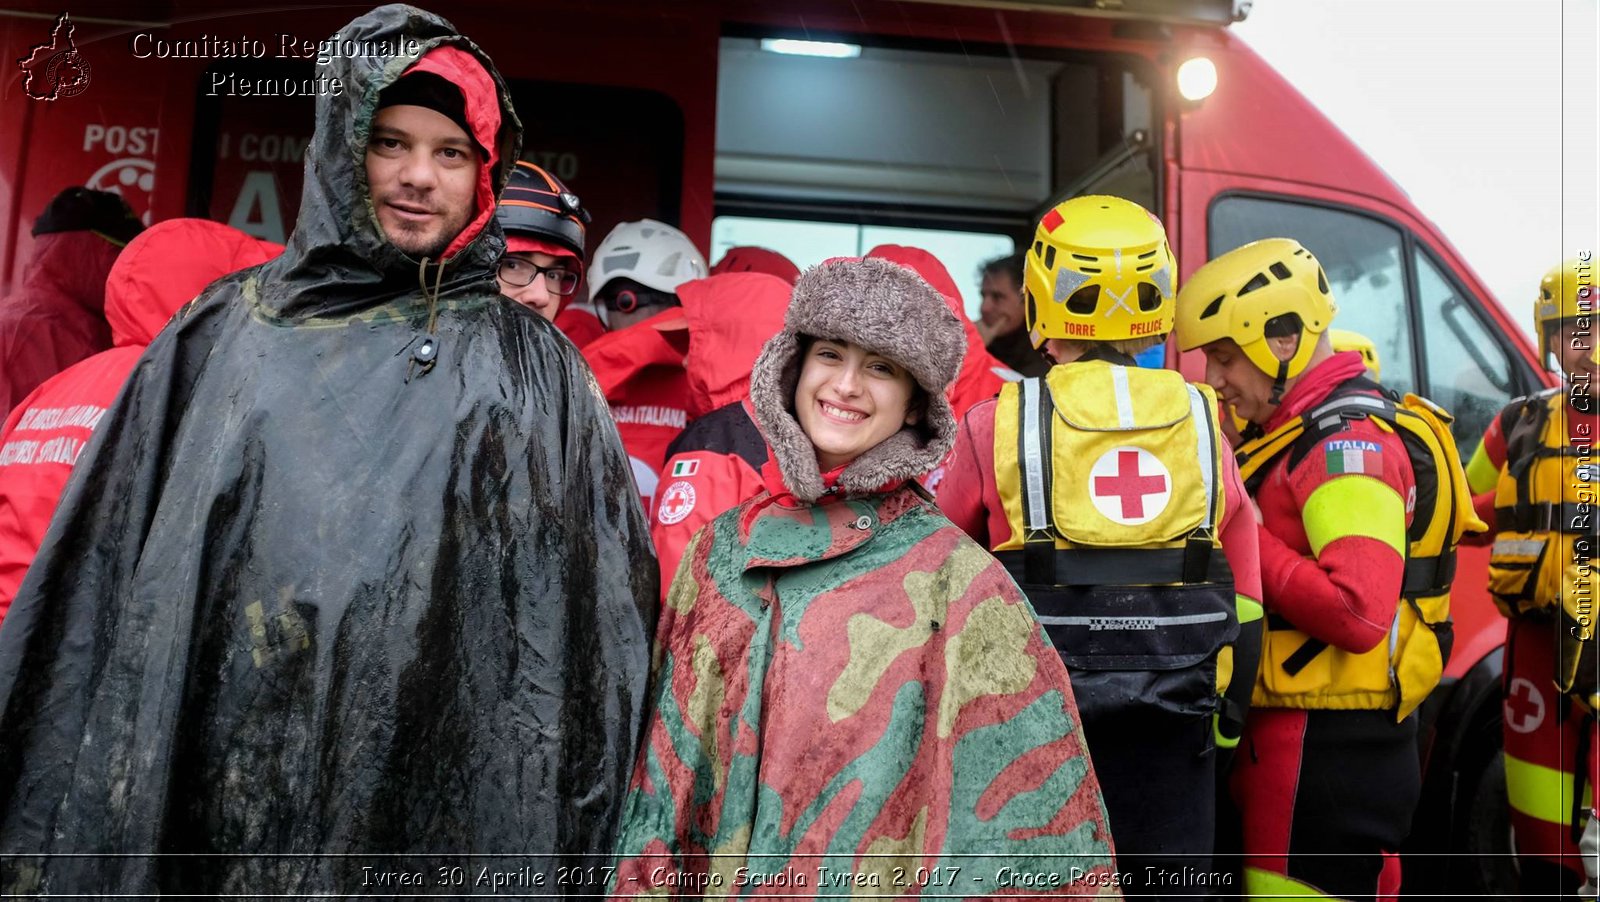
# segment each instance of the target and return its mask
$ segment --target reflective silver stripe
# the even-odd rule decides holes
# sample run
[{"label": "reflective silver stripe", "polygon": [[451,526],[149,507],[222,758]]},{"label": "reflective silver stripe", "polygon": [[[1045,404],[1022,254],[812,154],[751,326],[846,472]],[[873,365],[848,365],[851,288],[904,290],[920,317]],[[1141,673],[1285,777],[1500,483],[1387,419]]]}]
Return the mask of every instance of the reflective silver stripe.
[{"label": "reflective silver stripe", "polygon": [[1111,369],[1115,402],[1119,419],[1119,426],[1124,429],[1132,429],[1135,424],[1132,407],[1131,395],[1128,380],[1127,370],[1125,366],[1113,365]]},{"label": "reflective silver stripe", "polygon": [[1045,462],[1042,453],[1041,438],[1039,430],[1041,396],[1041,384],[1039,378],[1026,378],[1020,383],[1021,393],[1021,425],[1022,429],[1025,523],[1029,529],[1044,529],[1049,526],[1043,478]]},{"label": "reflective silver stripe", "polygon": [[1186,384],[1190,401],[1191,415],[1198,437],[1198,451],[1204,486],[1206,505],[1204,527],[1208,529],[1213,526],[1213,517],[1215,508],[1213,492],[1217,483],[1216,465],[1217,461],[1209,427],[1209,419],[1204,396],[1192,385]]},{"label": "reflective silver stripe", "polygon": [[1140,617],[1120,616],[1037,616],[1038,621],[1045,625],[1074,626],[1089,626],[1100,625],[1105,628],[1118,629],[1137,629],[1146,624],[1153,626],[1177,626],[1216,622],[1226,620],[1228,616],[1227,612],[1214,612],[1203,614]]},{"label": "reflective silver stripe", "polygon": [[1341,424],[1342,412],[1353,407],[1367,408],[1377,413],[1382,413],[1388,410],[1388,403],[1382,399],[1370,396],[1356,395],[1348,395],[1326,403],[1310,412],[1308,416],[1315,422],[1319,430],[1326,432],[1337,429]]},{"label": "reflective silver stripe", "polygon": [[1333,411],[1351,407],[1365,407],[1380,411],[1385,410],[1388,406],[1386,401],[1380,398],[1366,395],[1346,395],[1315,408],[1309,415],[1314,420],[1322,417]]},{"label": "reflective silver stripe", "polygon": [[1493,555],[1534,556],[1540,553],[1545,545],[1545,541],[1540,539],[1497,539],[1493,545],[1492,551]]}]

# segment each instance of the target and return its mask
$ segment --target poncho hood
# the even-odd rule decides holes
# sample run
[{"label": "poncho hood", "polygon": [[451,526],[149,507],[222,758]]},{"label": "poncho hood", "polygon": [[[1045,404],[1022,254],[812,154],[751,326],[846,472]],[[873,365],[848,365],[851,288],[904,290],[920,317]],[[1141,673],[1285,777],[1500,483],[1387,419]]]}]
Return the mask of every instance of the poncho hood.
[{"label": "poncho hood", "polygon": [[[494,214],[496,196],[503,190],[520,152],[522,130],[506,87],[487,55],[443,18],[410,6],[394,4],[372,10],[339,31],[342,37],[366,47],[393,48],[393,55],[341,55],[318,67],[318,75],[341,80],[345,90],[317,96],[315,133],[306,153],[306,174],[297,221],[285,254],[271,269],[283,288],[264,291],[260,306],[288,319],[354,312],[391,301],[399,293],[416,290],[422,276],[448,290],[493,281],[493,265],[504,252],[505,240]],[[475,141],[488,152],[479,172],[475,216],[445,251],[442,274],[389,243],[378,223],[366,172],[365,155],[381,91],[410,72],[432,72],[460,88]]]}]

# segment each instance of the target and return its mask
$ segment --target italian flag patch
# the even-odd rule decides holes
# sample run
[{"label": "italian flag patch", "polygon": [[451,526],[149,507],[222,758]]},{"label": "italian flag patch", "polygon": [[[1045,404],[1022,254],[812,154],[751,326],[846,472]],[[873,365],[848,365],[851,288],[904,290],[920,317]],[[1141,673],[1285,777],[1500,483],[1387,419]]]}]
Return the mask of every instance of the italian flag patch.
[{"label": "italian flag patch", "polygon": [[671,474],[672,477],[686,477],[695,475],[698,469],[699,460],[695,459],[688,459],[674,462]]},{"label": "italian flag patch", "polygon": [[1324,448],[1327,470],[1329,475],[1354,474],[1380,475],[1382,470],[1381,447],[1375,442],[1363,440],[1339,439],[1326,442]]}]

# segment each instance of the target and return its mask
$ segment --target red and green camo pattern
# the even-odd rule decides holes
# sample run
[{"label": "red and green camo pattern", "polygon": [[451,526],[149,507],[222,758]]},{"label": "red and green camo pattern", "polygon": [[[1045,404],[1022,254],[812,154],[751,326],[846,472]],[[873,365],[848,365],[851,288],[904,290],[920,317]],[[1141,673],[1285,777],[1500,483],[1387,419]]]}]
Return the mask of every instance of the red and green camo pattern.
[{"label": "red and green camo pattern", "polygon": [[1085,749],[1067,675],[1027,602],[998,563],[908,487],[879,496],[792,509],[764,495],[722,515],[692,540],[662,611],[654,654],[650,717],[621,820],[613,897],[718,898],[849,896],[871,898],[1120,897],[1103,802]]}]

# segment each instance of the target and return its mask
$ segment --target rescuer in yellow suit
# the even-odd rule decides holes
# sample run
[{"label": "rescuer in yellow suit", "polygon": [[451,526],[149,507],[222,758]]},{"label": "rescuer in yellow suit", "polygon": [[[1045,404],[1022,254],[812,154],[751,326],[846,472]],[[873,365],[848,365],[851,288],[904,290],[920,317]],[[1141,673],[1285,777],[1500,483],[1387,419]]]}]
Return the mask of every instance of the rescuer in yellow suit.
[{"label": "rescuer in yellow suit", "polygon": [[1488,584],[1498,607],[1508,618],[1503,691],[1503,736],[1508,797],[1523,894],[1572,896],[1585,881],[1593,898],[1597,835],[1594,788],[1600,777],[1600,732],[1596,728],[1595,579],[1594,564],[1597,413],[1594,387],[1597,376],[1593,260],[1573,257],[1543,277],[1533,310],[1541,361],[1559,368],[1562,385],[1511,402],[1492,422],[1468,467],[1480,514],[1496,528]]},{"label": "rescuer in yellow suit", "polygon": [[1190,898],[1210,888],[1220,752],[1236,745],[1258,661],[1261,631],[1255,527],[1231,451],[1220,434],[1215,395],[1172,371],[1137,367],[1133,355],[1163,342],[1171,330],[1176,264],[1160,221],[1135,203],[1112,196],[1068,199],[1045,214],[1026,253],[1023,302],[1030,339],[1056,362],[1045,375],[1005,386],[997,399],[975,406],[964,420],[938,497],[945,514],[1003,561],[1025,591],[1069,670],[1093,763],[1101,781],[1126,891],[1148,898]]},{"label": "rescuer in yellow suit", "polygon": [[[1261,578],[1267,630],[1260,671],[1231,784],[1244,835],[1244,895],[1256,898],[1280,894],[1368,898],[1399,889],[1399,849],[1421,791],[1413,710],[1438,682],[1449,646],[1448,591],[1457,540],[1476,525],[1445,412],[1412,395],[1399,400],[1370,381],[1360,353],[1334,351],[1328,330],[1337,309],[1325,274],[1314,255],[1294,240],[1277,238],[1251,243],[1205,264],[1184,284],[1176,306],[1178,348],[1205,352],[1207,382],[1249,427],[1238,452],[1240,470],[1259,508]],[[1350,791],[1351,776],[1360,775],[1361,792]]]}]

